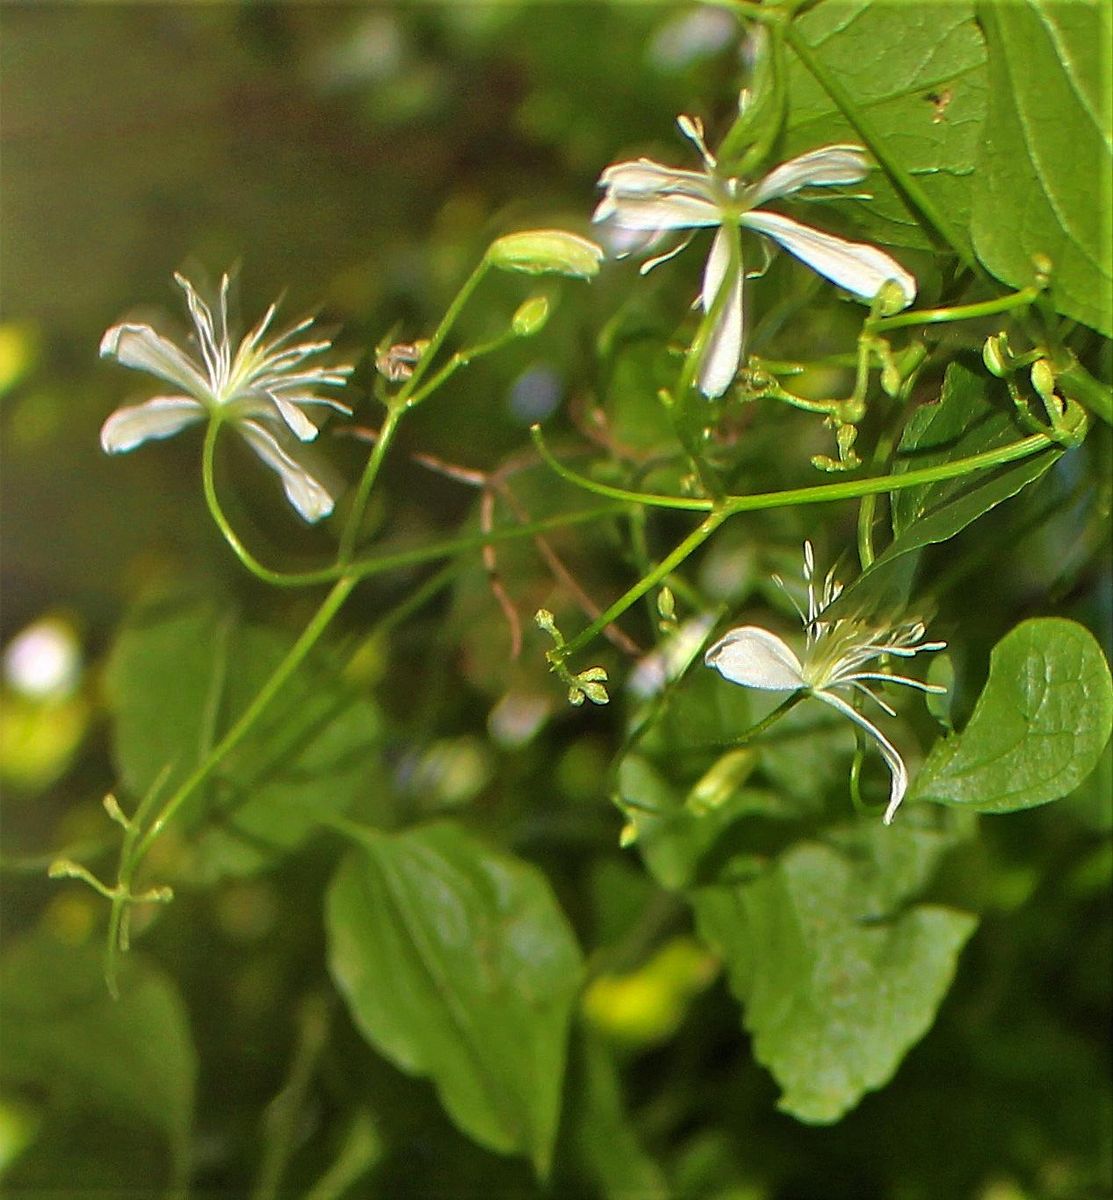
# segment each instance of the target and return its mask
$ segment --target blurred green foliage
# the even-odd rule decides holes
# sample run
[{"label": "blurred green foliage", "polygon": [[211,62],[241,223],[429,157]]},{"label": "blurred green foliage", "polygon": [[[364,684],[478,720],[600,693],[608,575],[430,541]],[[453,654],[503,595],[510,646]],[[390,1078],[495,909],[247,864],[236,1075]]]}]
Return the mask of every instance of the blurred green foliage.
[{"label": "blurred green foliage", "polygon": [[[413,567],[362,583],[327,646],[218,780],[207,808],[155,843],[149,872],[176,889],[174,903],[136,909],[120,1002],[109,999],[100,970],[104,902],[76,882],[48,882],[46,865],[62,852],[110,875],[118,844],[100,798],[118,788],[134,803],[169,764],[179,776],[230,722],[313,610],[306,599],[266,591],[237,567],[202,504],[194,433],[110,462],[96,444],[100,422],[137,384],[95,357],[111,323],[175,309],[170,273],[239,264],[245,318],[284,290],[287,316],[316,306],[357,370],[357,426],[375,426],[373,347],[425,336],[495,236],[543,225],[586,233],[599,170],[635,153],[683,162],[672,121],[684,111],[726,128],[746,69],[739,19],[724,9],[650,3],[4,5],[0,10],[3,264],[0,354],[4,644],[47,615],[80,647],[77,676],[42,695],[6,683],[2,709],[5,947],[0,963],[0,1169],[6,1196],[154,1195],[327,1197],[534,1196],[740,1200],[1093,1200],[1113,1187],[1108,1021],[1113,975],[1110,749],[1075,794],[1053,806],[986,820],[918,805],[906,828],[846,823],[850,732],[802,705],[757,749],[721,745],[763,714],[751,695],[696,670],[658,704],[614,684],[610,709],[569,711],[542,658],[549,644],[528,618],[541,606],[575,629],[690,528],[673,512],[587,526],[550,538],[579,596],[528,539],[459,562],[450,589],[401,623],[376,624],[429,577]],[[368,533],[401,548],[480,526],[475,473],[535,520],[586,502],[524,452],[527,425],[552,413],[551,444],[604,449],[621,484],[676,494],[686,467],[661,451],[673,431],[656,397],[678,366],[673,336],[700,265],[688,256],[641,282],[633,266],[609,266],[591,286],[542,287],[554,310],[543,332],[469,368],[405,426],[369,511]],[[1113,608],[1108,558],[1109,430],[1100,426],[1077,453],[1023,461],[966,490],[938,484],[900,493],[892,508],[899,592],[918,561],[957,680],[947,717],[962,728],[986,682],[990,651],[1021,619],[1057,613],[1108,637]],[[823,2],[799,19],[801,43],[842,86],[868,96],[871,125],[953,228],[1018,288],[1041,229],[1018,262],[986,215],[1030,168],[987,152],[982,117],[1015,139],[971,6]],[[828,555],[855,539],[852,510],[771,510],[709,544],[688,582],[710,612],[792,611],[768,577],[792,574],[804,535]],[[904,426],[895,471],[996,446],[1018,435],[1004,389],[976,372],[979,338],[956,336],[942,404]],[[757,402],[725,421],[734,490],[755,492],[816,482],[807,460],[831,440],[808,415]],[[852,346],[860,310],[815,303],[816,282],[780,259],[770,268],[753,338],[763,356],[810,357]],[[270,563],[303,567],[333,535],[297,525],[268,474],[233,448],[224,489],[237,526]],[[905,249],[932,304],[950,280],[931,253],[943,241],[875,171],[871,203],[848,202],[829,224]],[[781,156],[862,135],[796,58]],[[460,320],[461,342],[501,333],[535,281],[500,275]],[[663,610],[653,594],[625,625],[639,652],[656,644]],[[1086,263],[1072,264],[1067,313],[1097,326]],[[325,439],[338,469],[357,477],[367,438],[339,431]],[[410,1025],[377,1010],[378,987],[414,995]],[[825,994],[818,1008],[796,994],[791,966],[809,963]],[[879,975],[841,978],[837,948],[849,944]],[[837,392],[847,367],[817,369],[799,391]],[[545,995],[523,996],[517,966],[542,960]],[[622,682],[632,648],[613,644],[593,653]],[[452,1035],[471,1005],[480,1013],[462,1062]],[[341,816],[386,831],[353,850]],[[824,1055],[853,1043],[856,1075],[847,1081]],[[1009,50],[1033,74],[1046,66],[1044,43]],[[1108,344],[1084,332],[1091,367],[1109,371]],[[995,11],[989,31],[1001,43],[1025,17]],[[398,896],[436,896],[423,926]],[[868,759],[863,791],[881,791]]]}]

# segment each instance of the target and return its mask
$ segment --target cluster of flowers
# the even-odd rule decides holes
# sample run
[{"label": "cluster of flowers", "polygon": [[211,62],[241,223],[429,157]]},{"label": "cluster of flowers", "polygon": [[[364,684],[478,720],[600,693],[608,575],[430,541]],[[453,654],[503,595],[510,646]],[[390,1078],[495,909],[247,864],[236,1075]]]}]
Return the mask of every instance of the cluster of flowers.
[{"label": "cluster of flowers", "polygon": [[[699,365],[698,386],[709,399],[723,395],[738,373],[745,344],[743,229],[770,239],[857,298],[871,303],[883,290],[890,311],[912,303],[917,281],[887,254],[874,246],[847,241],[760,207],[808,187],[853,184],[865,178],[868,163],[860,146],[832,144],[792,158],[753,183],[726,175],[706,145],[700,121],[682,115],[677,122],[702,157],[703,170],[676,169],[644,158],[608,166],[599,182],[605,193],[593,217],[610,228],[623,253],[653,249],[671,234],[686,233],[677,244],[643,264],[643,273],[679,253],[702,227],[716,230],[704,271],[699,303],[713,319]],[[352,409],[326,392],[346,385],[354,367],[323,365],[319,357],[331,348],[331,340],[308,338],[313,319],[305,319],[274,335],[275,304],[234,348],[228,313],[229,277],[223,276],[215,309],[206,304],[189,280],[177,275],[192,322],[195,353],[187,353],[147,324],[121,323],[105,332],[99,352],[124,366],[150,372],[177,390],[113,412],[101,428],[101,444],[108,453],[126,452],[148,440],[165,438],[203,420],[229,423],[281,481],[288,500],[305,521],[317,522],[333,510],[336,498],[300,448],[318,437],[320,417],[330,410],[350,416]],[[943,642],[924,642],[925,628],[917,621],[881,628],[850,619],[826,619],[824,613],[842,589],[829,573],[817,595],[812,547],[806,542],[804,555],[808,608],[802,613],[807,645],[800,659],[782,638],[755,625],[731,629],[706,652],[705,663],[740,686],[776,692],[804,691],[848,717],[874,739],[891,772],[891,792],[884,820],[890,823],[907,790],[908,772],[897,750],[876,726],[837,693],[838,689],[864,694],[892,716],[896,713],[866,685],[884,681],[929,691],[944,690],[870,666],[886,656],[906,657],[942,648]],[[552,270],[586,279],[596,272],[602,252],[595,244],[571,234],[545,231],[502,238],[489,252],[497,266],[534,273]]]}]

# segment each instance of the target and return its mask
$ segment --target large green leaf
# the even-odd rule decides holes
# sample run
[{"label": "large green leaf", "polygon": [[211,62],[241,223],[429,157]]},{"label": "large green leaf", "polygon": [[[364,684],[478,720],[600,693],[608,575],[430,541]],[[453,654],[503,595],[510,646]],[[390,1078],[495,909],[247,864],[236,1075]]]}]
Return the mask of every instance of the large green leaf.
[{"label": "large green leaf", "polygon": [[557,1126],[571,1012],[580,984],[582,964],[577,943],[543,875],[522,861],[487,848],[456,824],[445,822],[394,835],[371,835],[342,865],[330,886],[327,903],[330,969],[360,1031],[371,1044],[404,1071],[431,1078],[452,1121],[477,1141],[498,1152],[528,1154],[542,1177],[548,1172]]},{"label": "large green leaf", "polygon": [[978,10],[989,48],[990,103],[975,176],[972,233],[977,256],[996,277],[1015,287],[1027,286],[1033,279],[1032,255],[1046,254],[1053,262],[1052,295],[1059,311],[1113,337],[1113,266],[1110,228],[1113,143],[1108,65],[1113,26],[1108,3],[1053,3],[1046,0],[1017,0],[1011,3],[982,3]]},{"label": "large green leaf", "polygon": [[[744,1024],[753,1037],[755,1057],[771,1071],[783,1091],[779,1107],[805,1122],[822,1124],[837,1121],[868,1092],[885,1085],[906,1053],[928,1030],[953,977],[958,953],[977,925],[973,916],[937,905],[918,904],[890,911],[882,902],[905,892],[900,880],[876,878],[886,870],[865,860],[857,868],[831,847],[803,841],[784,854],[769,870],[753,881],[703,888],[692,895],[700,935],[726,960],[732,990],[744,1006]],[[887,865],[898,870],[908,855],[896,855]],[[896,828],[884,832],[902,836]]]},{"label": "large green leaf", "polygon": [[[971,181],[986,105],[985,46],[970,3],[879,4],[866,0],[835,0],[815,6],[792,25],[796,50],[787,73],[790,107],[785,134],[785,156],[830,143],[854,142],[866,145],[886,171],[873,174],[866,187],[874,199],[852,203],[854,220],[873,240],[926,249],[934,244],[915,210],[927,208],[938,236],[968,256]],[[920,198],[921,204],[909,203],[910,192]]]},{"label": "large green leaf", "polygon": [[1056,617],[1024,621],[1001,640],[992,652],[988,682],[963,733],[938,741],[915,779],[909,798],[958,805],[979,812],[1002,813],[1051,802],[1073,791],[1095,768],[1113,726],[1113,684],[1105,657],[1093,636],[1082,625]]},{"label": "large green leaf", "polygon": [[178,1179],[184,1171],[193,1110],[196,1063],[185,1010],[173,983],[133,953],[126,959],[121,974],[119,999],[113,999],[105,988],[102,957],[95,949],[66,946],[42,934],[11,944],[2,961],[0,991],[4,1044],[0,1076],[7,1086],[29,1087],[49,1096],[55,1109],[90,1111],[153,1128],[165,1137]]},{"label": "large green leaf", "polygon": [[[194,826],[203,825],[197,850],[198,870],[208,875],[253,870],[295,846],[319,826],[321,816],[345,811],[358,797],[375,791],[378,774],[378,715],[370,702],[346,689],[334,664],[321,655],[303,666],[217,773],[207,793],[188,805],[184,815]],[[164,795],[183,779],[246,708],[292,644],[291,638],[268,628],[244,624],[214,604],[171,604],[143,608],[124,628],[110,657],[107,688],[115,720],[115,749],[122,787],[132,798],[144,795],[165,769]]]}]

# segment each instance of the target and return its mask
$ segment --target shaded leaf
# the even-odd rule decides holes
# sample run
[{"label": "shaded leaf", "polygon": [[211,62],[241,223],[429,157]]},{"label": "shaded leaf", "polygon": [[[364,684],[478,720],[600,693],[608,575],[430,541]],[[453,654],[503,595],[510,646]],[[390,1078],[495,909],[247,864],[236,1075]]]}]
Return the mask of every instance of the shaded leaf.
[{"label": "shaded leaf", "polygon": [[112,999],[105,986],[102,957],[93,948],[66,946],[44,935],[36,935],[10,945],[3,958],[0,979],[0,1009],[3,1015],[4,1051],[0,1075],[7,1086],[28,1086],[47,1093],[58,1110],[94,1111],[155,1128],[166,1140],[178,1177],[184,1170],[191,1127],[197,1066],[185,1009],[173,983],[136,955],[128,955],[121,973],[119,1000]]},{"label": "shaded leaf", "polygon": [[[321,815],[341,813],[375,784],[379,719],[373,704],[344,687],[339,670],[320,654],[302,666],[242,742],[218,770],[208,792],[190,802],[183,815],[195,828],[202,826],[197,853],[199,873],[209,876],[254,870],[303,841],[319,825]],[[292,644],[292,638],[268,628],[244,624],[214,604],[163,604],[143,609],[123,628],[108,665],[108,691],[115,719],[114,742],[122,786],[130,796],[142,796],[169,765],[162,795],[169,795],[248,706]]]},{"label": "shaded leaf", "polygon": [[1032,255],[1045,254],[1053,261],[1052,296],[1059,311],[1113,337],[1113,267],[1110,253],[1108,180],[1113,169],[1113,140],[1107,59],[1113,28],[1109,5],[1028,0],[1016,3],[983,3],[977,8],[989,48],[990,104],[975,175],[972,234],[978,257],[995,276],[1015,288],[1027,286],[1034,278]]},{"label": "shaded leaf", "polygon": [[1079,624],[1056,617],[1024,621],[997,644],[992,653],[987,683],[970,720],[962,733],[937,742],[910,789],[912,798],[965,807],[973,811],[998,813],[1033,807],[1065,796],[1081,784],[1095,767],[1113,727],[1113,684],[1103,653],[1093,636]]},{"label": "shaded leaf", "polygon": [[[916,560],[906,557],[932,544],[944,542],[1045,474],[1064,453],[1059,447],[1050,447],[1018,461],[965,476],[892,493],[893,541],[860,576],[849,585],[830,608],[831,615],[840,616],[859,610],[868,612],[903,607]],[[1021,438],[1010,414],[993,405],[986,396],[986,379],[953,362],[947,368],[939,404],[924,406],[913,415],[901,440],[893,469],[895,474],[935,466],[1015,442]]]},{"label": "shaded leaf", "polygon": [[858,872],[835,850],[813,843],[799,843],[758,879],[743,883],[702,889],[692,894],[699,932],[726,961],[731,989],[744,1006],[744,1024],[753,1037],[755,1057],[772,1072],[783,1092],[778,1106],[804,1122],[822,1124],[837,1121],[867,1093],[888,1083],[905,1054],[928,1030],[953,977],[958,954],[977,924],[971,915],[935,905],[916,905],[881,918],[871,903],[885,890],[875,886],[863,896],[863,876],[871,873],[868,863]]},{"label": "shaded leaf", "polygon": [[498,1152],[528,1154],[542,1177],[548,1172],[557,1125],[570,1017],[580,983],[581,959],[576,941],[543,875],[524,862],[487,848],[458,825],[443,822],[396,835],[368,836],[361,849],[350,855],[332,880],[327,901],[330,970],[361,1032],[368,1042],[405,1072],[430,1077],[451,1119],[476,1141]]}]

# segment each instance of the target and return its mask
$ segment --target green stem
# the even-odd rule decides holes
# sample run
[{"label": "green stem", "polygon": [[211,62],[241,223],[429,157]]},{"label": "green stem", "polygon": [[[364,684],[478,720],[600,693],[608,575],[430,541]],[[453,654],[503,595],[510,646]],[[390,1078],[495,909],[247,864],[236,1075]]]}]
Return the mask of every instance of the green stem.
[{"label": "green stem", "polygon": [[732,513],[726,509],[719,509],[712,512],[661,562],[575,637],[560,648],[560,661],[564,661],[581,648],[639,599],[664,579],[692,554]]},{"label": "green stem", "polygon": [[389,406],[371,454],[362,474],[345,522],[338,553],[338,565],[344,569],[350,564],[371,491],[405,409],[395,399]]},{"label": "green stem", "polygon": [[880,333],[899,328],[975,319],[998,314],[1029,306],[1038,298],[1043,289],[1036,284],[1012,294],[995,299],[966,305],[912,311],[869,321],[866,328],[871,332]]},{"label": "green stem", "polygon": [[233,528],[220,503],[215,483],[215,449],[223,422],[217,418],[212,418],[207,426],[202,453],[202,477],[204,497],[211,516],[229,546],[248,571],[264,582],[278,587],[297,587],[322,581],[322,572],[288,573],[274,570],[259,562],[247,548]]},{"label": "green stem", "polygon": [[516,340],[520,336],[511,329],[499,337],[478,345],[454,353],[445,365],[421,388],[408,397],[406,404],[407,409],[415,407],[441,386],[461,368],[480,358],[493,353]]},{"label": "green stem", "polygon": [[239,744],[316,644],[357,583],[356,579],[344,577],[337,581],[301,634],[249,705],[217,744],[172,795],[136,843],[131,866],[136,866],[188,798],[207,781],[219,765]]},{"label": "green stem", "polygon": [[695,511],[714,511],[720,504],[728,514],[791,506],[824,503],[895,491],[954,478],[1013,462],[1059,444],[1054,439],[1040,432],[1002,447],[933,467],[876,477],[752,495],[727,495],[721,501],[633,492],[591,480],[558,463],[545,446],[538,426],[533,426],[530,432],[545,461],[564,478],[584,490],[626,502],[662,508]]},{"label": "green stem", "polygon": [[371,491],[402,416],[434,390],[432,385],[418,394],[417,390],[461,312],[490,267],[488,260],[483,258],[457,293],[430,339],[413,372],[397,393],[387,401],[387,413],[374,448],[359,482],[341,538],[338,563],[345,568],[350,564]]}]

